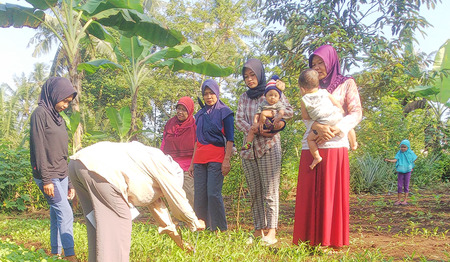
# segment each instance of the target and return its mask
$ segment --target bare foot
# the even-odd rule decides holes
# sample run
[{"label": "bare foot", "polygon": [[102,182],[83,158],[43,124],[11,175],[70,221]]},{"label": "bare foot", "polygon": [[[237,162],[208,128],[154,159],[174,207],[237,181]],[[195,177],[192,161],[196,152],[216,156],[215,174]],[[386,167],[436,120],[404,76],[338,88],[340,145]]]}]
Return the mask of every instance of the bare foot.
[{"label": "bare foot", "polygon": [[322,157],[319,156],[318,158],[315,158],[310,166],[311,171],[313,169],[314,169],[315,166],[322,161]]}]

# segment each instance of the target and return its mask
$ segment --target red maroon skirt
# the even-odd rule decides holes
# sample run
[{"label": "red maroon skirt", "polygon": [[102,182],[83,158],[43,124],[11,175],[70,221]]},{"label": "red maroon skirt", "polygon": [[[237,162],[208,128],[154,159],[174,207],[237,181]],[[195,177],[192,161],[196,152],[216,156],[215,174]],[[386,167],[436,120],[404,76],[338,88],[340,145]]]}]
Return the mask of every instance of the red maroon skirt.
[{"label": "red maroon skirt", "polygon": [[349,244],[349,171],[348,148],[333,148],[329,149],[319,149],[320,154],[323,159],[312,171],[308,166],[312,163],[313,158],[309,150],[303,150],[301,156],[299,170],[296,200],[294,229],[293,238],[293,243],[297,245],[301,242],[308,242],[313,246],[319,245],[323,246],[340,247]]}]

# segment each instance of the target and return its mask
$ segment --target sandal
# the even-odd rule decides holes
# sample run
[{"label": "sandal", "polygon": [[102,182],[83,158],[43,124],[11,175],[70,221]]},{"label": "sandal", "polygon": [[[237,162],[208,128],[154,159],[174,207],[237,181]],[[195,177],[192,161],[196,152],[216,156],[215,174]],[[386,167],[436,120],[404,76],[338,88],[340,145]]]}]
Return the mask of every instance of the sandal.
[{"label": "sandal", "polygon": [[268,239],[267,237],[263,237],[262,239],[262,243],[260,243],[264,246],[269,246],[273,245],[279,241],[276,238],[272,239]]},{"label": "sandal", "polygon": [[398,200],[398,201],[395,202],[394,205],[397,206],[402,204],[402,202]]}]

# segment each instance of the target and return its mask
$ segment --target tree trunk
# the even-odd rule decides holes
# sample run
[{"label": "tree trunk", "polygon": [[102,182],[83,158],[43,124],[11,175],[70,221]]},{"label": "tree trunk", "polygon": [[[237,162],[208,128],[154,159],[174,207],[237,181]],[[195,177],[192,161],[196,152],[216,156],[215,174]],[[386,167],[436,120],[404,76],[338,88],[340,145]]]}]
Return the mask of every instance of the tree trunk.
[{"label": "tree trunk", "polygon": [[[82,81],[82,73],[77,72],[77,68],[80,61],[80,57],[78,53],[74,57],[73,63],[69,63],[69,77],[72,84],[77,91],[77,95],[72,102],[72,109],[75,111],[80,112],[80,103],[82,92],[81,79]],[[81,121],[80,121],[79,125],[74,133],[72,143],[73,147],[72,149],[73,153],[77,152],[78,150],[82,148],[82,141],[83,127]]]},{"label": "tree trunk", "polygon": [[133,95],[130,112],[131,110],[131,126],[129,132],[130,141],[134,141],[137,140],[137,136],[135,135],[131,135],[137,131],[136,121],[137,115],[137,101],[139,86],[137,86]]}]

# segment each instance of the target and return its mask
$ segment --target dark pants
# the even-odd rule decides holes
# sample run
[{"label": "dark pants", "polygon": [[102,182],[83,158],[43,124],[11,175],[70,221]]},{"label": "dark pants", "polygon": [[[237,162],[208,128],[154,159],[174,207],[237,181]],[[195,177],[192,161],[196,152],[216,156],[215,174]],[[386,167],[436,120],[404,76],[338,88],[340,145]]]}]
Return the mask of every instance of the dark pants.
[{"label": "dark pants", "polygon": [[205,164],[194,164],[194,210],[198,218],[205,221],[208,228],[213,231],[218,229],[222,231],[227,230],[227,225],[223,200],[222,193],[221,194],[224,177],[221,170],[222,164],[217,162],[212,162]]}]

